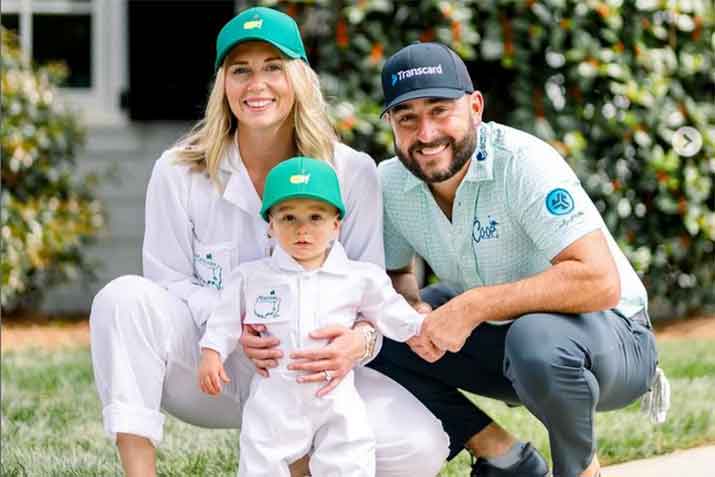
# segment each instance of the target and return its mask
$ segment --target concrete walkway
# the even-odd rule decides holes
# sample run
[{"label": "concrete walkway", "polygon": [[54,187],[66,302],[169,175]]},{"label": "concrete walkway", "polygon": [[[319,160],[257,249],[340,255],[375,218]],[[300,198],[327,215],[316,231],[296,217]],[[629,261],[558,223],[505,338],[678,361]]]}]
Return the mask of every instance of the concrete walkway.
[{"label": "concrete walkway", "polygon": [[602,477],[712,477],[715,473],[715,446],[706,446],[687,450],[679,451],[667,455],[624,463],[603,468]]}]

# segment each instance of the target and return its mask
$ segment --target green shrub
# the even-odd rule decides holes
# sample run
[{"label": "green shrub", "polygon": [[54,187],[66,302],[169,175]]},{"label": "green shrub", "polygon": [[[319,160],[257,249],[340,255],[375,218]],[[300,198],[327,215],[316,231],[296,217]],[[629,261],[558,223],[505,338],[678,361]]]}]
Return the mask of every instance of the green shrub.
[{"label": "green shrub", "polygon": [[[652,298],[659,297],[670,303],[678,314],[695,311],[704,305],[715,303],[715,194],[712,183],[715,178],[715,5],[712,1],[674,1],[640,0],[633,2],[608,1],[574,2],[553,1],[541,2],[541,8],[521,6],[512,10],[514,37],[529,39],[520,43],[510,58],[516,72],[514,88],[517,106],[510,117],[515,125],[531,129],[557,147],[572,163],[630,261],[642,275]],[[673,133],[682,126],[693,126],[702,134],[704,145],[692,158],[679,155],[673,145]]]},{"label": "green shrub", "polygon": [[15,37],[2,29],[2,118],[0,124],[2,160],[2,226],[1,230],[2,276],[1,304],[3,311],[10,311],[22,304],[38,305],[37,300],[50,286],[91,273],[91,267],[83,255],[83,250],[99,232],[104,222],[102,205],[95,198],[92,179],[77,177],[74,157],[84,138],[84,132],[73,112],[65,108],[58,97],[56,86],[66,73],[61,66],[32,67],[23,60]]},{"label": "green shrub", "polygon": [[[378,118],[382,98],[379,73],[386,57],[413,40],[436,40],[450,45],[467,61],[476,87],[486,94],[486,117],[532,132],[553,145],[569,160],[602,213],[611,231],[645,282],[651,297],[669,303],[678,315],[715,303],[715,192],[715,4],[709,0],[508,0],[422,1],[363,0],[355,2],[320,2],[310,5],[297,1],[279,3],[288,13],[299,18],[312,63],[316,64],[329,95],[334,98],[333,109],[338,129],[347,142],[372,154],[378,161],[392,154],[392,138],[387,124]],[[703,137],[703,148],[692,157],[678,156],[671,143],[674,131],[685,124],[696,128]]]}]

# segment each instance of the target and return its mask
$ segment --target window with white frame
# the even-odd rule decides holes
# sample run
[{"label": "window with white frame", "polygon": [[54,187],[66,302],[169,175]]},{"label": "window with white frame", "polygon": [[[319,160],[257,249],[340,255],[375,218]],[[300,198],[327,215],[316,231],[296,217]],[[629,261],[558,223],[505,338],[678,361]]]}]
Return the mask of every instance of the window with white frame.
[{"label": "window with white frame", "polygon": [[122,116],[119,106],[119,96],[122,86],[126,61],[122,40],[123,2],[111,0],[3,0],[0,18],[3,27],[14,31],[18,36],[25,56],[38,64],[61,61],[68,68],[68,75],[61,87],[65,96],[84,112],[90,124],[121,122]]}]

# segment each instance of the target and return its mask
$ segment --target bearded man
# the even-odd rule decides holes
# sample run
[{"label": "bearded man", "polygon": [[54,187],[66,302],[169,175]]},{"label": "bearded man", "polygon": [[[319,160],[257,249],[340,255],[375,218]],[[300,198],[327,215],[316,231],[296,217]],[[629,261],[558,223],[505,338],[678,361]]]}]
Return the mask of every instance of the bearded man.
[{"label": "bearded man", "polygon": [[[379,164],[384,200],[384,235],[387,267],[396,289],[417,309],[428,314],[419,335],[406,344],[386,340],[374,367],[396,380],[418,397],[441,421],[451,440],[451,459],[465,446],[476,456],[472,476],[548,476],[547,462],[534,448],[511,435],[460,393],[460,389],[525,407],[542,422],[548,432],[556,477],[597,476],[600,468],[596,454],[595,411],[622,408],[651,388],[656,376],[657,353],[647,309],[646,289],[613,238],[572,169],[552,146],[527,133],[496,123],[483,123],[484,98],[474,87],[464,62],[444,44],[419,42],[401,49],[387,60],[381,75],[385,102],[383,114],[393,129],[396,157]],[[440,282],[419,291],[412,267],[414,255],[423,256]]]}]

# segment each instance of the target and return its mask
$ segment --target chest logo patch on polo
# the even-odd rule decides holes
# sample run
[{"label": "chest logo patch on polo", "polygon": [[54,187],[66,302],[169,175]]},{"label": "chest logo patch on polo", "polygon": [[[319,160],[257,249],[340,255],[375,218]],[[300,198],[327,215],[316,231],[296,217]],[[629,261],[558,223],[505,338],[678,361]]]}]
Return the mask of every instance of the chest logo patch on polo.
[{"label": "chest logo patch on polo", "polygon": [[498,230],[499,222],[494,218],[488,215],[488,221],[483,225],[479,219],[475,218],[473,225],[472,235],[475,243],[479,243],[484,240],[499,239],[499,234]]},{"label": "chest logo patch on polo", "polygon": [[555,188],[546,196],[546,206],[548,211],[553,215],[565,215],[573,211],[574,207],[574,201],[570,193],[566,190],[562,188]]},{"label": "chest logo patch on polo", "polygon": [[259,295],[256,299],[254,307],[254,316],[263,320],[274,320],[280,317],[280,310],[281,298],[277,296],[275,290],[271,290],[269,294],[265,295]]}]

